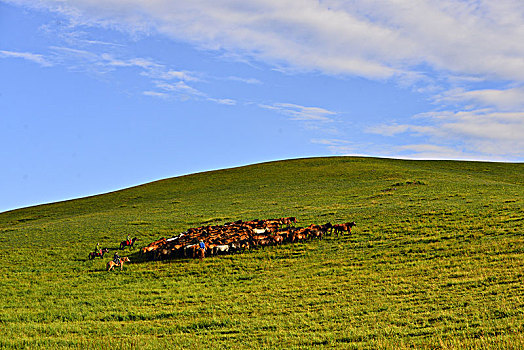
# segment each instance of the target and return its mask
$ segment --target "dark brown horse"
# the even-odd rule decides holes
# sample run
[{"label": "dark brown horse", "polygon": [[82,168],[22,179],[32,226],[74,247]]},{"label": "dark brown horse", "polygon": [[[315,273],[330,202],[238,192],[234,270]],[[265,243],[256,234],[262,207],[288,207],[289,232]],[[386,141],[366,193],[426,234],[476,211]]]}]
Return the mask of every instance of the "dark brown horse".
[{"label": "dark brown horse", "polygon": [[341,224],[337,224],[333,225],[334,233],[338,236],[339,233],[342,234],[345,232],[351,233],[351,228],[357,225],[356,224],[355,222],[349,222],[347,223]]},{"label": "dark brown horse", "polygon": [[103,258],[104,254],[109,252],[109,250],[108,248],[104,248],[99,251],[95,252],[90,252],[89,255],[89,260],[91,260],[97,257]]},{"label": "dark brown horse", "polygon": [[296,217],[285,217],[280,219],[282,225],[286,225],[287,227],[294,226],[297,222],[297,221]]},{"label": "dark brown horse", "polygon": [[357,225],[356,224],[353,220],[353,222],[348,222],[344,224],[344,226],[348,232],[349,233],[351,233],[351,228]]},{"label": "dark brown horse", "polygon": [[139,238],[135,237],[131,240],[122,241],[120,244],[120,249],[125,249],[123,248],[128,247],[132,248],[134,244],[138,239]]}]

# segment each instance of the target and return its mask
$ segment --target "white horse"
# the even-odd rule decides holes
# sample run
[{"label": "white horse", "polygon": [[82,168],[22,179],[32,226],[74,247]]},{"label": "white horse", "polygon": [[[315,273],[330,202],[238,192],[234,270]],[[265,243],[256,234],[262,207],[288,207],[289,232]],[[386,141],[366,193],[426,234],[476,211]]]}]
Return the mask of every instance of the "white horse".
[{"label": "white horse", "polygon": [[213,249],[213,255],[226,254],[228,253],[230,248],[229,245],[215,245]]}]

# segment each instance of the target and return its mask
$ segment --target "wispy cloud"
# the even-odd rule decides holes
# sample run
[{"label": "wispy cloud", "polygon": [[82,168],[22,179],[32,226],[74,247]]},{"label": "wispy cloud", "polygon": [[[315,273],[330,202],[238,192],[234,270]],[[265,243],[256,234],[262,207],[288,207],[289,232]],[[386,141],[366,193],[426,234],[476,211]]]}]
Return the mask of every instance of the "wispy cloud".
[{"label": "wispy cloud", "polygon": [[108,66],[119,67],[137,67],[142,68],[146,70],[157,69],[163,66],[156,63],[149,59],[140,58],[120,59],[115,58],[112,54],[105,53],[100,54],[101,63]]},{"label": "wispy cloud", "polygon": [[245,78],[234,76],[231,76],[227,77],[227,79],[232,81],[236,81],[248,84],[261,84],[263,83],[259,80],[254,78]]},{"label": "wispy cloud", "polygon": [[[244,3],[236,0],[212,1],[80,0],[69,2],[58,0],[10,0],[11,3],[51,10],[59,13],[70,20],[70,27],[93,26],[117,28],[130,32],[156,33],[250,64],[267,64],[275,69],[288,72],[316,72],[338,76],[355,76],[384,81],[394,80],[399,85],[433,98],[437,112],[421,113],[407,121],[377,125],[367,128],[368,132],[389,137],[428,137],[428,142],[398,141],[408,145],[404,150],[426,154],[470,155],[475,154],[513,157],[522,155],[524,92],[524,9],[521,0],[482,0],[472,1],[442,0],[398,1],[382,2],[363,0],[346,1],[332,0],[252,0]],[[86,68],[106,72],[116,69],[138,69],[141,75],[150,78],[154,87],[143,93],[149,96],[164,98],[168,96],[198,99],[229,105],[235,104],[237,100],[207,95],[201,87],[204,75],[174,67],[168,67],[146,58],[122,58],[108,52],[104,55],[76,49],[56,48],[54,58],[36,54],[0,51],[0,57],[19,57],[45,66],[74,57],[76,69]],[[268,103],[258,105],[314,127],[324,126],[336,119],[337,113],[318,107],[310,107],[287,103]],[[258,80],[231,76],[225,79],[251,84],[260,84]],[[83,33],[69,35],[87,41]],[[496,89],[489,85],[489,81],[497,81]]]},{"label": "wispy cloud", "polygon": [[184,81],[173,82],[163,81],[155,81],[156,88],[162,91],[145,91],[144,94],[153,97],[157,97],[165,99],[173,98],[181,100],[198,99],[213,102],[218,104],[232,106],[237,104],[236,100],[224,98],[215,98],[210,96],[206,93],[199,90],[189,85]]},{"label": "wispy cloud", "polygon": [[524,108],[524,87],[514,87],[516,88],[500,89],[492,89],[472,90],[468,91],[463,88],[459,88],[451,90],[437,96],[436,99],[440,102],[465,103],[473,103],[477,105],[493,107],[503,110],[519,110]]},{"label": "wispy cloud", "polygon": [[309,107],[288,103],[275,103],[271,105],[262,104],[258,105],[262,108],[276,111],[281,114],[289,116],[292,120],[305,121],[328,122],[333,122],[333,117],[338,113],[331,111],[327,110],[323,108],[317,107]]},{"label": "wispy cloud", "polygon": [[165,99],[169,98],[169,94],[163,92],[151,91],[145,91],[144,90],[143,95],[160,98]]},{"label": "wispy cloud", "polygon": [[21,58],[45,66],[60,65],[72,70],[93,73],[99,75],[104,75],[117,70],[126,69],[134,69],[136,74],[150,79],[153,88],[159,89],[155,91],[151,89],[143,91],[142,95],[165,99],[173,98],[184,100],[198,98],[224,105],[235,105],[236,101],[232,99],[212,97],[189,84],[198,82],[202,82],[202,73],[173,69],[150,58],[136,57],[123,57],[107,52],[100,52],[64,46],[50,46],[47,55],[22,52],[0,50],[0,58]]},{"label": "wispy cloud", "polygon": [[188,85],[184,82],[182,81],[178,81],[180,82],[173,83],[161,82],[157,82],[156,85],[157,87],[166,91],[183,93],[185,94],[192,95],[203,96],[204,94],[196,89]]},{"label": "wispy cloud", "polygon": [[311,139],[311,143],[322,145],[328,149],[331,154],[349,154],[356,151],[357,147],[353,142],[341,139]]},{"label": "wispy cloud", "polygon": [[223,105],[233,106],[237,104],[237,101],[236,101],[232,99],[224,99],[208,98],[208,101],[210,101]]},{"label": "wispy cloud", "polygon": [[12,51],[0,50],[0,58],[18,58],[30,61],[34,63],[36,63],[44,67],[49,67],[53,65],[53,63],[48,59],[42,55],[28,52],[20,52]]},{"label": "wispy cloud", "polygon": [[390,125],[386,124],[368,128],[368,132],[391,137],[402,135],[418,137],[422,136],[431,139],[433,147],[440,147],[440,154],[448,154],[448,158],[457,154],[474,154],[485,159],[492,157],[499,159],[505,158],[514,159],[524,156],[524,112],[503,112],[490,109],[477,109],[466,111],[448,111],[424,113],[416,116],[412,119],[423,123],[415,124]]},{"label": "wispy cloud", "polygon": [[469,154],[455,148],[432,144],[408,144],[406,145],[392,147],[392,153],[397,157],[403,157],[415,159],[424,159],[428,160],[435,159],[445,159],[468,160],[486,160],[477,154]]},{"label": "wispy cloud", "polygon": [[150,74],[151,76],[166,80],[180,80],[188,82],[200,81],[201,80],[197,75],[196,73],[187,71],[181,71],[171,70],[172,69],[165,71],[151,71]]},{"label": "wispy cloud", "polygon": [[254,0],[247,3],[230,0],[218,2],[210,0],[184,2],[165,0],[152,2],[144,0],[79,0],[71,3],[58,0],[12,0],[13,2],[36,7],[45,7],[69,17],[73,23],[106,26],[117,26],[130,32],[154,30],[175,39],[193,43],[198,46],[264,61],[273,64],[334,74],[348,74],[381,79],[410,74],[424,65],[440,71],[464,75],[491,77],[512,80],[524,80],[524,49],[522,21],[524,10],[519,0],[503,0],[499,1],[481,0],[476,2],[447,0],[438,1],[424,0],[413,2],[378,2],[364,0],[348,1],[329,0],[321,1],[288,0],[270,1]]}]

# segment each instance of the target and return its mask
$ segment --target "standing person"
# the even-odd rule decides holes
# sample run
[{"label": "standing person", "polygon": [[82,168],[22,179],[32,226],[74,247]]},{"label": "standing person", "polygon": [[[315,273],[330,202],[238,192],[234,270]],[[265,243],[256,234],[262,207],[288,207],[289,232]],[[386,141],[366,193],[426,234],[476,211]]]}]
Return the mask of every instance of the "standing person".
[{"label": "standing person", "polygon": [[201,241],[200,239],[199,246],[199,260],[202,261],[205,256],[205,251],[206,249],[205,244],[202,239]]}]

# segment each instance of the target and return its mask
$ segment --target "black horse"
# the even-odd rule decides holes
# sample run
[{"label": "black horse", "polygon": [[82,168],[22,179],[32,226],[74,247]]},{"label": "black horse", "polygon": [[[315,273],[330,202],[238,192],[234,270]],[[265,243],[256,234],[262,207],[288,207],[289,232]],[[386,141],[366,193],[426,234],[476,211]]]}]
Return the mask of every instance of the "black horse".
[{"label": "black horse", "polygon": [[128,247],[132,248],[134,244],[138,239],[139,238],[135,237],[131,240],[122,241],[120,244],[120,249],[125,249],[123,248]]},{"label": "black horse", "polygon": [[99,251],[89,253],[89,260],[91,260],[97,257],[103,258],[104,254],[109,252],[109,250],[108,248],[104,248]]}]

